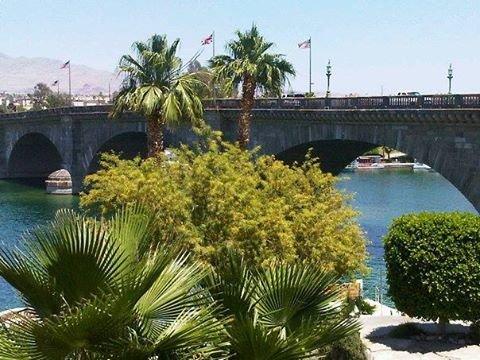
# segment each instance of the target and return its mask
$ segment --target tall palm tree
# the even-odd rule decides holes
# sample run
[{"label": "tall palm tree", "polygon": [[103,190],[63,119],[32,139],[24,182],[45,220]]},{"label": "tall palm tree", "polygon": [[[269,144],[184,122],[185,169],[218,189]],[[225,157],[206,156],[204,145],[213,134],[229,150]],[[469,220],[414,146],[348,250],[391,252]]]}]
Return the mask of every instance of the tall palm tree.
[{"label": "tall palm tree", "polygon": [[294,360],[310,358],[314,355],[320,355],[325,347],[359,330],[357,321],[345,317],[339,289],[336,285],[338,278],[331,273],[325,272],[317,267],[302,264],[290,265],[282,265],[260,270],[251,269],[239,258],[232,253],[226,262],[216,267],[216,271],[207,279],[213,298],[223,306],[223,312],[233,319],[226,324],[230,342],[230,359],[247,360]]},{"label": "tall palm tree", "polygon": [[198,88],[204,85],[193,74],[186,72],[187,64],[183,65],[181,60],[176,54],[180,39],[177,39],[169,46],[165,35],[154,35],[146,42],[135,42],[132,46],[136,54],[136,58],[130,55],[123,55],[119,64],[119,70],[126,75],[122,88],[114,101],[113,116],[118,115],[127,110],[137,112],[145,116],[147,121],[148,156],[152,156],[164,150],[164,132],[167,127],[171,127],[182,122],[194,122],[201,119],[203,111],[202,103],[197,94]]},{"label": "tall palm tree", "polygon": [[242,108],[238,123],[238,140],[241,147],[247,148],[250,138],[250,123],[251,113],[254,103],[255,92],[257,88],[279,96],[283,86],[288,79],[289,75],[295,75],[293,65],[280,54],[268,53],[274,44],[265,40],[260,34],[256,26],[252,25],[251,29],[245,32],[236,31],[237,39],[233,40],[227,44],[226,49],[229,54],[217,56],[211,59],[210,64],[215,74],[216,81],[222,81],[228,94],[241,84],[242,90]]},{"label": "tall palm tree", "polygon": [[152,248],[149,230],[152,219],[139,210],[133,208],[119,212],[110,220],[97,221],[68,211],[59,212],[52,224],[37,230],[26,237],[22,250],[2,250],[0,254],[0,275],[16,289],[32,314],[6,326],[0,326],[0,359],[62,360],[67,359],[187,359],[201,355],[206,357],[219,352],[224,326],[216,317],[216,310],[212,308],[210,295],[199,286],[207,273],[198,264],[188,263],[185,255],[174,256],[162,249]]}]

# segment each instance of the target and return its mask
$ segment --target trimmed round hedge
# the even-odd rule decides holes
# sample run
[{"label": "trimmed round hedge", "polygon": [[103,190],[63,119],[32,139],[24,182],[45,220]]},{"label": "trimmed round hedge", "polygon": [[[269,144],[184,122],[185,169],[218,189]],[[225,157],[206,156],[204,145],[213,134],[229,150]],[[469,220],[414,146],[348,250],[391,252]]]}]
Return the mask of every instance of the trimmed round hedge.
[{"label": "trimmed round hedge", "polygon": [[459,320],[472,321],[480,319],[480,216],[468,213],[422,213],[405,215],[394,220],[385,239],[385,255],[389,293],[398,310],[412,316],[430,320]]}]

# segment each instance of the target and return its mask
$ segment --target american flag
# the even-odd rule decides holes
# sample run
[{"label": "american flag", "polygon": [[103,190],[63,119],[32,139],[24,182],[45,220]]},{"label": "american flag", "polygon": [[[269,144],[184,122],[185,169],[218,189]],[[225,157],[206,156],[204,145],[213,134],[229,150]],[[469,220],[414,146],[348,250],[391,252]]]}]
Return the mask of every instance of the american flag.
[{"label": "american flag", "polygon": [[309,49],[311,46],[311,39],[309,39],[305,41],[298,44],[298,47],[301,49]]},{"label": "american flag", "polygon": [[66,61],[60,68],[61,69],[63,69],[67,67],[68,65],[69,67],[70,61],[71,60]]},{"label": "american flag", "polygon": [[207,37],[201,41],[201,45],[207,45],[213,42],[213,33],[211,34]]}]

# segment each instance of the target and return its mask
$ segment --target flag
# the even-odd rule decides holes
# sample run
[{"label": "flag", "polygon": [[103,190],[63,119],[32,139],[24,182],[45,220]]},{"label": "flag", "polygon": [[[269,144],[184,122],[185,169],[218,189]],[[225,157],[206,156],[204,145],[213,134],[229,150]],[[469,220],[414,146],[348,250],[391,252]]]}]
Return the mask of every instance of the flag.
[{"label": "flag", "polygon": [[213,33],[209,35],[209,36],[202,40],[201,45],[207,45],[213,42]]},{"label": "flag", "polygon": [[298,47],[301,49],[309,49],[311,46],[311,39],[309,39],[305,41],[298,44]]},{"label": "flag", "polygon": [[70,60],[69,60],[63,64],[60,68],[61,69],[63,69],[70,65]]},{"label": "flag", "polygon": [[52,84],[51,86],[56,86],[59,82],[59,80],[55,80]]}]

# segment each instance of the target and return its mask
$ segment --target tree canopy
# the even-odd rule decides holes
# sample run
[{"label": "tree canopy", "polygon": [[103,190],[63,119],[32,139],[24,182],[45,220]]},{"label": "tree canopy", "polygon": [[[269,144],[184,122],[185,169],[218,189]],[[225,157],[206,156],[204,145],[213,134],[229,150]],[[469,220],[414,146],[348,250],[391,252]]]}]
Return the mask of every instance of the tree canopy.
[{"label": "tree canopy", "polygon": [[468,213],[421,213],[401,216],[393,222],[385,239],[385,254],[389,292],[397,308],[410,316],[433,320],[439,319],[443,322],[450,320],[461,320],[474,321],[480,319],[480,216]]},{"label": "tree canopy", "polygon": [[123,55],[119,64],[119,70],[126,75],[121,89],[114,100],[113,116],[117,116],[127,110],[137,112],[145,116],[147,120],[147,132],[149,156],[152,156],[164,150],[164,142],[163,138],[165,129],[173,127],[183,122],[197,122],[202,119],[203,109],[198,91],[205,85],[191,73],[187,72],[188,62],[185,66],[177,55],[177,51],[180,40],[178,38],[169,45],[165,35],[154,35],[146,42],[135,42],[132,46],[136,55]]},{"label": "tree canopy", "polygon": [[215,140],[209,140],[203,149],[183,147],[174,151],[175,161],[165,158],[141,160],[121,160],[115,155],[104,155],[101,170],[87,177],[85,183],[88,190],[81,198],[81,206],[90,211],[106,214],[126,204],[141,203],[157,215],[156,224],[160,241],[192,251],[195,257],[205,263],[214,263],[222,259],[225,252],[234,249],[242,255],[248,263],[257,265],[279,260],[290,262],[305,260],[320,263],[327,270],[334,270],[340,275],[364,269],[366,253],[365,238],[356,220],[357,213],[346,203],[347,197],[335,188],[336,179],[331,175],[322,172],[314,159],[309,159],[303,164],[290,167],[270,156],[261,156],[254,151],[242,151],[238,146]]},{"label": "tree canopy", "polygon": [[296,75],[292,64],[285,59],[284,55],[270,52],[274,45],[272,42],[268,42],[260,33],[254,24],[250,29],[244,32],[236,31],[237,38],[227,43],[226,47],[228,54],[215,56],[210,62],[215,81],[222,82],[228,94],[241,85],[242,89],[242,110],[238,120],[238,140],[242,148],[247,148],[250,138],[250,119],[256,90],[258,89],[264,92],[280,96],[283,87],[289,76]]}]

